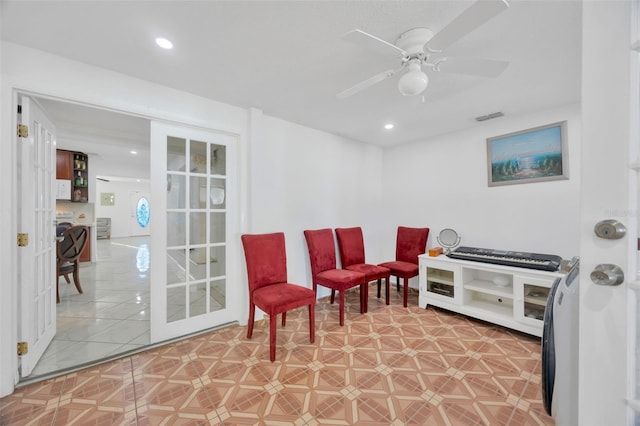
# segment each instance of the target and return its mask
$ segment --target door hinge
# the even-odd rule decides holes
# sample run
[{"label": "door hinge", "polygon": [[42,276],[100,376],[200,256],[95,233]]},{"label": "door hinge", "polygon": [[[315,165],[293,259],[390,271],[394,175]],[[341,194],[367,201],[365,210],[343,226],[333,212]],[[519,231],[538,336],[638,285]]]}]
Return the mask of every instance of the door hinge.
[{"label": "door hinge", "polygon": [[18,233],[17,236],[17,245],[20,247],[25,247],[28,245],[29,239],[29,234],[27,233]]},{"label": "door hinge", "polygon": [[17,129],[17,133],[18,137],[23,138],[29,137],[28,136],[28,126],[23,124],[18,124]]},{"label": "door hinge", "polygon": [[18,356],[22,356],[28,353],[28,342],[21,341],[23,342],[17,342],[17,352]]}]

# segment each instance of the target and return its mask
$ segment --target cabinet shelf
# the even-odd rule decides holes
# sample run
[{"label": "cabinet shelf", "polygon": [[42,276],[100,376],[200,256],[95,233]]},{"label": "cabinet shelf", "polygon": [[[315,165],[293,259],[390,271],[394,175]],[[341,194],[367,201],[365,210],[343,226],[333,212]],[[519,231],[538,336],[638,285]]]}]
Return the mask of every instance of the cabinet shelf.
[{"label": "cabinet shelf", "polygon": [[523,299],[526,303],[530,303],[535,305],[544,306],[546,307],[547,299],[546,297],[533,297],[527,296]]},{"label": "cabinet shelf", "polygon": [[432,282],[435,282],[448,285],[454,285],[454,274],[450,271],[433,268],[427,268],[427,279]]},{"label": "cabinet shelf", "polygon": [[464,290],[472,290],[480,292],[497,296],[509,298],[513,298],[513,290],[511,285],[506,286],[502,287],[498,286],[493,283],[488,281],[478,280],[474,280],[464,285]]},{"label": "cabinet shelf", "polygon": [[453,280],[430,275],[429,274],[428,281],[442,284],[449,285],[453,285]]}]

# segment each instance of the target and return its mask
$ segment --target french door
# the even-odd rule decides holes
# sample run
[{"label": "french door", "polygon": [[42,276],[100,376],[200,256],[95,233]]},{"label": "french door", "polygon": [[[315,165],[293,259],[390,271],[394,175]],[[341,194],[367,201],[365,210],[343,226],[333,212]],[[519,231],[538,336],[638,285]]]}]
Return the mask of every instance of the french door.
[{"label": "french door", "polygon": [[235,292],[229,291],[229,273],[232,269],[234,244],[229,241],[237,232],[235,184],[234,180],[237,137],[229,134],[151,122],[151,172],[150,223],[154,230],[151,235],[151,343],[158,342],[237,320]]},{"label": "french door", "polygon": [[28,127],[26,136],[17,138],[19,158],[18,193],[18,232],[28,235],[25,245],[18,248],[19,269],[20,315],[19,340],[28,344],[28,350],[20,359],[20,377],[28,377],[40,358],[54,337],[56,330],[56,287],[55,260],[55,203],[54,190],[56,173],[55,166],[56,141],[55,134],[55,127],[33,100],[28,97],[20,95],[19,102],[19,122]]}]

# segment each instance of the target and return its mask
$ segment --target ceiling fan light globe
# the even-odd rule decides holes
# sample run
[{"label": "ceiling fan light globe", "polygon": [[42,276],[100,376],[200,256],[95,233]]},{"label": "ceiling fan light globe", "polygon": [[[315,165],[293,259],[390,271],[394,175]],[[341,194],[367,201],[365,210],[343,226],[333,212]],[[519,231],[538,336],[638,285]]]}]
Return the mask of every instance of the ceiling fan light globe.
[{"label": "ceiling fan light globe", "polygon": [[401,94],[405,96],[414,96],[419,94],[423,92],[426,88],[428,84],[428,77],[425,73],[418,69],[419,70],[412,70],[404,74],[399,80],[398,84],[398,88]]}]

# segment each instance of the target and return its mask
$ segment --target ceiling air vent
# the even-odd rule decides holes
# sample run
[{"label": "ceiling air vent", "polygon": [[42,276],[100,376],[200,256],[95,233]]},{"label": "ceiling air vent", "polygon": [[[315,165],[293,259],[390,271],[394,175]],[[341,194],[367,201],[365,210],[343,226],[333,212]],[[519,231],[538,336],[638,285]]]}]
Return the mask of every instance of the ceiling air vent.
[{"label": "ceiling air vent", "polygon": [[481,116],[475,118],[476,121],[480,122],[496,118],[504,116],[505,115],[501,112],[495,112],[487,115]]}]

